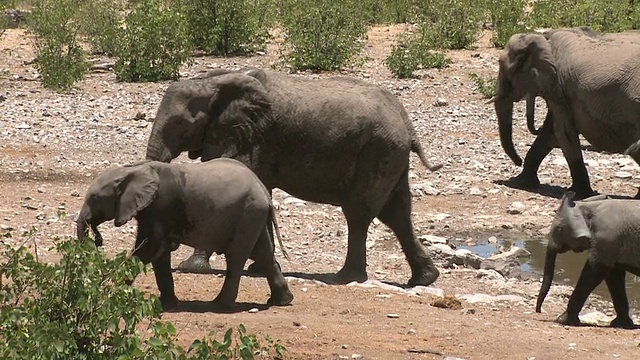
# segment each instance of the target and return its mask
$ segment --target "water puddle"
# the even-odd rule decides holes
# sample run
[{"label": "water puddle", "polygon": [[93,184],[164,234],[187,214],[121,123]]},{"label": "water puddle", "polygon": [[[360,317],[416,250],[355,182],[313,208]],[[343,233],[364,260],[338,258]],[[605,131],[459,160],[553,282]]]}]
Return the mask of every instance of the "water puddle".
[{"label": "water puddle", "polygon": [[[525,241],[516,241],[500,240],[496,243],[488,243],[469,246],[462,243],[456,246],[457,249],[467,249],[475,253],[484,258],[500,253],[499,248],[509,249],[512,245],[527,249],[531,254],[530,258],[521,260],[521,269],[525,275],[530,275],[535,278],[541,278],[543,272],[546,249],[546,240],[534,239]],[[577,281],[588,256],[588,252],[578,253],[568,252],[563,254],[558,254],[556,261],[554,282],[574,286]],[[626,278],[627,292],[629,300],[633,307],[640,308],[640,278],[627,272]],[[596,288],[595,293],[602,296],[607,299],[611,298],[604,282]]]}]

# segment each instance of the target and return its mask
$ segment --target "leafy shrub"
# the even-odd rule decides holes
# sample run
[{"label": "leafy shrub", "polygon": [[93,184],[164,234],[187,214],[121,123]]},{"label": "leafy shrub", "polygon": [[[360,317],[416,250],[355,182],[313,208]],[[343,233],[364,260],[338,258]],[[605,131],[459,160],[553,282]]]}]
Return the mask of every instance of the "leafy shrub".
[{"label": "leafy shrub", "polygon": [[635,14],[634,7],[636,10],[638,6],[627,1],[589,0],[575,1],[577,0],[538,0],[533,5],[532,21],[535,26],[542,27],[573,27],[586,25],[597,31],[611,31],[609,32],[621,31],[637,27],[638,23],[635,19],[639,17]]},{"label": "leafy shrub", "polygon": [[30,30],[34,35],[34,44],[37,60],[35,65],[41,76],[41,81],[44,87],[60,90],[68,89],[85,75],[88,70],[88,66],[85,60],[83,50],[78,41],[79,24],[76,20],[78,11],[75,0],[36,0],[32,10],[31,21],[29,22]]},{"label": "leafy shrub", "polygon": [[480,23],[483,18],[483,6],[482,2],[475,0],[459,0],[455,1],[443,0],[432,0],[422,6],[419,21],[419,29],[422,35],[424,41],[434,48],[449,49],[470,49],[477,39],[480,28]]},{"label": "leafy shrub", "polygon": [[526,32],[526,18],[524,9],[527,4],[527,0],[488,0],[487,4],[490,14],[491,21],[493,25],[492,43],[497,47],[501,48],[505,46],[511,36],[517,33],[521,33]]},{"label": "leafy shrub", "polygon": [[84,0],[81,4],[79,14],[80,29],[91,47],[92,53],[97,54],[113,55],[117,51],[118,45],[117,41],[121,22],[120,13],[122,9],[118,2],[113,0]]},{"label": "leafy shrub", "polygon": [[469,76],[474,83],[476,87],[478,92],[483,95],[484,98],[489,99],[494,97],[497,93],[497,78],[490,77],[484,78],[481,76],[474,73],[470,73]]},{"label": "leafy shrub", "polygon": [[272,2],[268,0],[181,0],[189,25],[189,37],[196,48],[211,54],[227,56],[232,54],[239,55],[249,54],[265,48],[269,28],[273,23]]},{"label": "leafy shrub", "polygon": [[[155,296],[145,297],[145,293],[125,283],[142,272],[146,272],[146,268],[141,262],[122,253],[110,259],[90,241],[67,240],[56,244],[55,249],[61,256],[61,260],[54,265],[41,262],[23,246],[15,248],[1,241],[0,258],[7,259],[0,266],[0,359],[126,359],[226,359],[235,358],[252,359],[256,356],[272,353],[281,358],[285,349],[280,343],[267,337],[265,345],[254,335],[247,334],[245,327],[239,324],[235,337],[233,329],[228,329],[221,342],[214,339],[213,331],[208,337],[194,341],[187,350],[176,344],[177,332],[172,323],[159,320],[161,305]],[[146,331],[144,336],[137,330],[146,325]]]},{"label": "leafy shrub", "polygon": [[409,78],[414,76],[414,72],[419,69],[434,68],[442,68],[448,66],[452,61],[441,53],[434,52],[419,39],[419,38],[403,38],[393,49],[390,55],[384,61],[385,64],[393,74],[399,78]]},{"label": "leafy shrub", "polygon": [[281,21],[287,35],[284,43],[286,50],[282,57],[294,70],[336,70],[354,60],[359,53],[362,45],[360,40],[365,37],[368,26],[362,1],[358,0],[283,0],[281,15]]},{"label": "leafy shrub", "polygon": [[370,16],[369,22],[374,24],[403,23],[414,21],[416,18],[417,8],[419,4],[416,0],[362,0],[366,7],[366,11],[369,12]]},{"label": "leafy shrub", "polygon": [[115,64],[114,70],[119,80],[133,82],[168,80],[176,80],[179,76],[179,67],[190,59],[191,47],[188,36],[188,27],[185,16],[174,7],[166,6],[163,0],[138,0],[125,19],[125,26],[123,30],[118,32],[118,48],[116,52],[118,59]]}]

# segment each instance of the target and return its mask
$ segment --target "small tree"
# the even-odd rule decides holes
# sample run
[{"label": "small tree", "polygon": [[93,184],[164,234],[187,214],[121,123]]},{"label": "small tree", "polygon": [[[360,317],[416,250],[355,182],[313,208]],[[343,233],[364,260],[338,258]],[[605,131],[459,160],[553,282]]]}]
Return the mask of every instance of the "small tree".
[{"label": "small tree", "polygon": [[34,35],[34,44],[37,60],[35,65],[40,73],[43,86],[59,90],[69,89],[73,84],[81,79],[88,72],[88,66],[85,60],[84,52],[78,41],[79,24],[76,20],[78,12],[75,0],[35,0],[29,25],[30,30]]},{"label": "small tree", "polygon": [[500,48],[504,47],[513,34],[526,32],[526,18],[524,10],[527,0],[488,0],[488,7],[491,19],[494,29],[492,37],[492,42],[494,46]]},{"label": "small tree", "polygon": [[97,54],[114,55],[118,47],[118,34],[121,28],[121,17],[120,15],[122,8],[119,1],[111,0],[81,0],[81,4],[79,10],[79,16],[78,20],[81,26],[80,29],[82,33],[91,47],[91,52]]},{"label": "small tree", "polygon": [[464,49],[471,48],[477,39],[480,29],[480,23],[483,19],[484,8],[482,2],[475,0],[458,0],[454,1],[444,0],[432,0],[422,7],[419,22],[419,30],[423,39],[435,48],[446,49]]},{"label": "small tree", "polygon": [[182,0],[182,5],[187,17],[189,28],[189,37],[196,48],[211,54],[224,56],[231,55],[243,55],[252,53],[265,48],[269,28],[273,23],[272,0]]},{"label": "small tree", "polygon": [[368,27],[366,15],[361,1],[357,0],[282,0],[281,21],[286,33],[285,50],[282,57],[293,69],[300,70],[310,69],[315,70],[335,70],[355,60],[361,49],[361,40],[365,37]]},{"label": "small tree", "polygon": [[188,36],[188,26],[185,16],[174,7],[166,6],[164,0],[139,0],[133,7],[125,19],[125,28],[118,32],[118,48],[116,52],[117,59],[114,69],[118,79],[124,81],[134,82],[168,80],[178,79],[180,66],[190,59],[191,45]]}]

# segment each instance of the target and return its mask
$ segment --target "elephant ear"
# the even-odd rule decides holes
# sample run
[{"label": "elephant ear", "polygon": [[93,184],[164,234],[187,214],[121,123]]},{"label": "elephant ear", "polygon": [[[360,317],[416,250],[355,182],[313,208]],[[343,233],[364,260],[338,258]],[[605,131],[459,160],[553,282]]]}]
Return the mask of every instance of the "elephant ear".
[{"label": "elephant ear", "polygon": [[562,199],[560,208],[558,212],[559,217],[562,219],[571,233],[573,239],[587,239],[592,237],[591,231],[582,212],[573,200],[575,193],[573,192],[566,192]]},{"label": "elephant ear", "polygon": [[219,76],[215,78],[215,86],[209,103],[211,114],[208,126],[205,142],[212,141],[218,144],[222,144],[228,153],[230,148],[234,148],[237,155],[248,154],[254,146],[261,142],[263,133],[271,123],[272,115],[271,103],[265,88],[257,78],[243,73],[236,73]]},{"label": "elephant ear", "polygon": [[157,195],[159,183],[159,177],[156,171],[147,163],[142,165],[129,167],[128,172],[117,186],[117,190],[118,196],[116,204],[116,214],[114,222],[116,227],[122,226],[141,211],[150,205]]},{"label": "elephant ear", "polygon": [[508,78],[512,79],[517,76],[522,75],[526,76],[526,81],[527,93],[545,96],[549,90],[557,91],[554,86],[557,82],[557,70],[555,64],[555,58],[553,54],[550,41],[542,35],[538,34],[520,34],[512,37],[508,45],[507,54],[501,61]]}]

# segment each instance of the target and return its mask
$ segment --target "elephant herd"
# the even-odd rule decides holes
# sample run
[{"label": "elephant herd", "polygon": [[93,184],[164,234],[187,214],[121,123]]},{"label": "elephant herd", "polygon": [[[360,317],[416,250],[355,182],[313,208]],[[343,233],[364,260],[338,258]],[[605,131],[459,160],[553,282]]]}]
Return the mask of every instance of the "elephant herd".
[{"label": "elephant herd", "polygon": [[[261,69],[234,71],[220,69],[169,85],[159,106],[147,146],[146,161],[106,170],[90,186],[77,220],[78,237],[83,239],[91,228],[97,245],[104,242],[96,226],[111,220],[119,227],[134,217],[139,222],[134,255],[153,266],[164,310],[177,307],[169,254],[181,244],[193,247],[195,252],[178,266],[184,272],[209,272],[209,258],[213,252],[226,255],[227,275],[214,305],[226,308],[234,306],[243,267],[248,258],[255,261],[249,268],[266,275],[271,292],[270,305],[289,305],[293,298],[274,255],[274,233],[280,238],[270,194],[275,187],[308,201],[340,206],[348,224],[348,249],[343,267],[334,275],[333,282],[340,284],[366,280],[366,243],[368,227],[375,217],[390,228],[398,239],[412,272],[407,286],[431,285],[440,274],[415,234],[411,218],[411,197],[408,179],[410,152],[416,153],[427,170],[436,171],[442,166],[429,163],[409,116],[399,100],[388,91],[364,81],[346,77],[313,80]],[[593,199],[575,202],[572,196],[582,199],[593,194],[581,152],[580,133],[598,150],[629,153],[636,160],[640,155],[640,95],[640,33],[600,34],[585,28],[551,30],[543,34],[517,34],[512,37],[499,58],[498,90],[494,100],[502,147],[515,164],[524,166],[522,173],[510,181],[517,187],[532,188],[540,184],[536,173],[543,159],[554,147],[560,147],[569,165],[573,183],[552,225],[542,285],[538,299],[538,312],[550,286],[557,252],[590,250],[590,255],[565,313],[556,320],[568,324],[580,324],[577,315],[591,291],[604,280],[609,288],[618,315],[613,326],[632,327],[624,283],[625,270],[640,274],[640,254],[619,254],[639,247],[628,244],[639,240],[640,229],[629,224],[636,216],[640,225],[640,205],[631,200]],[[512,140],[513,103],[526,98],[528,129],[537,136],[522,164]],[[549,111],[540,129],[536,131],[533,107],[538,96],[545,100]],[[198,164],[168,164],[186,150],[190,159],[202,159]],[[625,216],[611,216],[612,211]]]}]

